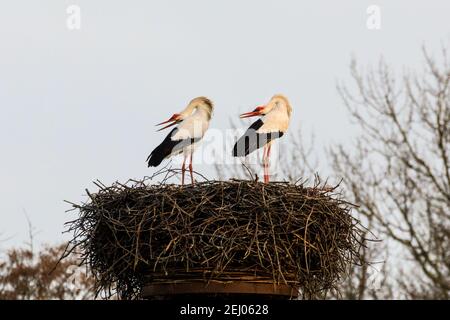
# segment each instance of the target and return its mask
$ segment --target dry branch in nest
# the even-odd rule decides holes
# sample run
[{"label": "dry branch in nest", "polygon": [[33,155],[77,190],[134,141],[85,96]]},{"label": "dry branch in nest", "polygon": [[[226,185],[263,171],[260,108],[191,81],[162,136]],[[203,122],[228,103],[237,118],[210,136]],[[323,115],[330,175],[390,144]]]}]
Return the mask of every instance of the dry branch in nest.
[{"label": "dry branch in nest", "polygon": [[308,188],[303,185],[277,182],[267,184],[251,181],[208,181],[199,183],[194,186],[182,186],[170,184],[150,185],[147,180],[133,181],[124,184],[116,183],[109,187],[97,183],[100,189],[95,195],[88,192],[89,202],[80,205],[72,204],[79,212],[79,217],[67,225],[74,235],[70,250],[81,250],[84,262],[96,278],[97,293],[118,293],[122,299],[140,298],[142,287],[149,283],[174,283],[200,281],[243,281],[250,278],[254,281],[289,285],[299,288],[303,298],[313,298],[334,287],[352,264],[361,263],[358,253],[362,244],[362,227],[350,214],[352,205],[343,200],[334,190],[316,185]]}]

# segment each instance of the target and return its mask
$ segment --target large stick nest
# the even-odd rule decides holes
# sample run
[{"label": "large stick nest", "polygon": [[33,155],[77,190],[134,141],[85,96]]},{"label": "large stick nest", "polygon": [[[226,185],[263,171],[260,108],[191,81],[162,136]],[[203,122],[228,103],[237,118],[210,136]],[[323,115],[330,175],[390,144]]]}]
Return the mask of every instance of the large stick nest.
[{"label": "large stick nest", "polygon": [[353,206],[345,201],[331,188],[324,188],[318,185],[307,188],[301,184],[277,183],[266,184],[248,181],[210,181],[199,183],[194,186],[183,186],[169,184],[149,185],[145,181],[131,181],[125,184],[116,183],[109,187],[97,183],[100,189],[95,195],[88,192],[89,201],[81,205],[72,204],[79,212],[79,218],[69,223],[69,229],[74,235],[71,245],[71,250],[81,251],[83,262],[91,271],[96,281],[97,293],[105,293],[108,298],[113,292],[125,299],[139,298],[143,286],[147,283],[170,283],[186,281],[248,280],[279,284],[288,284],[299,288],[304,298],[313,298],[334,287],[352,264],[361,263],[358,253],[361,247],[363,230],[350,213]]}]

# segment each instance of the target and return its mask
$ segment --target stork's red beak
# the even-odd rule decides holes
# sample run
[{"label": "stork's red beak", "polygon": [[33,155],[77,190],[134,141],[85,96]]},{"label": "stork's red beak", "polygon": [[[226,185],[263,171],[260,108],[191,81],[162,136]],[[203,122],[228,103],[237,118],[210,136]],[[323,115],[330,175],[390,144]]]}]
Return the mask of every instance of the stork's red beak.
[{"label": "stork's red beak", "polygon": [[157,126],[164,125],[162,124],[171,123],[168,125],[163,127],[156,131],[160,131],[170,127],[177,124],[181,119],[180,118],[180,114],[175,114],[168,120],[163,122],[156,125]]},{"label": "stork's red beak", "polygon": [[240,115],[240,117],[241,119],[246,118],[262,115],[265,108],[265,106],[259,106],[256,108],[251,112],[244,113]]}]

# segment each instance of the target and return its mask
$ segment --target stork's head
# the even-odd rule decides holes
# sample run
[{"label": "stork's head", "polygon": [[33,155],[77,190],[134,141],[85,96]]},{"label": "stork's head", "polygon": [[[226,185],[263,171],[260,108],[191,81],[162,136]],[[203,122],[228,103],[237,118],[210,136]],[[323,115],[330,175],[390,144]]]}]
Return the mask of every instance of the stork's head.
[{"label": "stork's head", "polygon": [[192,114],[195,110],[202,110],[206,113],[206,117],[210,120],[212,114],[213,108],[213,104],[209,98],[203,97],[197,97],[190,101],[188,105],[184,110],[179,113],[173,114],[168,120],[161,123],[157,124],[157,126],[165,124],[168,124],[157,131],[160,131],[174,125],[182,121]]},{"label": "stork's head", "polygon": [[202,96],[192,99],[187,107],[182,113],[186,113],[188,117],[193,111],[197,110],[201,110],[205,112],[209,121],[211,118],[214,107],[212,102],[209,98]]},{"label": "stork's head", "polygon": [[281,94],[275,94],[271,99],[268,104],[270,110],[274,109],[275,107],[280,108],[285,108],[286,111],[289,117],[290,117],[292,112],[292,108],[287,97]]},{"label": "stork's head", "polygon": [[292,112],[292,108],[288,100],[285,96],[280,94],[275,94],[271,99],[266,105],[262,105],[255,108],[253,111],[241,114],[239,118],[247,118],[257,116],[263,116],[270,112],[271,111],[276,107],[280,107],[285,108],[289,116],[289,118]]}]

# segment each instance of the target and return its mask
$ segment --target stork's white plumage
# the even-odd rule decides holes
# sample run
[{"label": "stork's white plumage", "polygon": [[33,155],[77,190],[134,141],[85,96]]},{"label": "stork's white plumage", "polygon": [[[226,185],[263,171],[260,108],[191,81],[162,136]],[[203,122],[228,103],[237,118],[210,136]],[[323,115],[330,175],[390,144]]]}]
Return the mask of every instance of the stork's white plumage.
[{"label": "stork's white plumage", "polygon": [[264,146],[263,160],[264,166],[264,179],[265,183],[269,183],[269,161],[271,149],[271,146],[275,139],[282,137],[287,130],[289,125],[292,109],[288,100],[285,96],[279,94],[274,96],[273,96],[267,105],[257,107],[254,111],[242,114],[240,117],[245,118],[256,116],[263,116],[251,125],[240,139],[236,143],[233,150],[233,156],[238,157],[243,157]]},{"label": "stork's white plumage", "polygon": [[213,103],[207,97],[198,97],[193,99],[183,111],[175,114],[168,120],[157,125],[162,125],[170,122],[170,124],[158,130],[159,131],[179,123],[179,125],[171,131],[160,145],[153,150],[147,159],[148,166],[158,166],[165,159],[175,155],[183,154],[184,158],[182,168],[182,183],[184,186],[186,159],[190,158],[189,170],[192,184],[194,184],[192,160],[193,154],[197,145],[203,137],[208,128],[213,109]]}]

